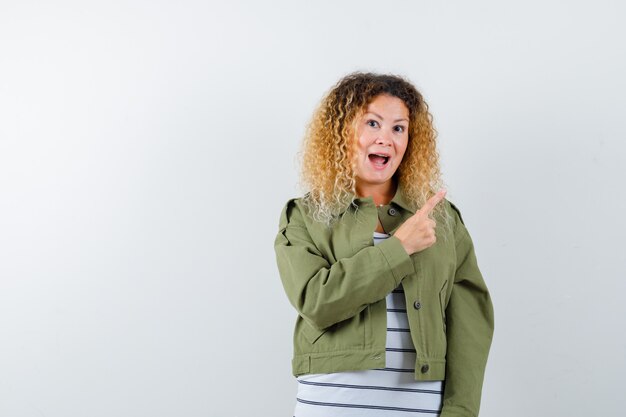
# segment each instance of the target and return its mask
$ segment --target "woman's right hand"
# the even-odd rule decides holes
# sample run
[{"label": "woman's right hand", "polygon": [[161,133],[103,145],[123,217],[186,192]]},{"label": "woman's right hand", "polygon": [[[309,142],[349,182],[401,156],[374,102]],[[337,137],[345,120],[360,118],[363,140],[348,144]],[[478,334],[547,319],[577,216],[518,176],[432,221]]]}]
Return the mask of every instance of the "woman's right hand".
[{"label": "woman's right hand", "polygon": [[409,255],[423,250],[433,245],[436,241],[435,229],[436,225],[435,220],[429,218],[428,216],[434,208],[444,197],[447,191],[444,189],[439,191],[426,202],[423,207],[401,225],[394,234],[401,242],[404,248]]}]

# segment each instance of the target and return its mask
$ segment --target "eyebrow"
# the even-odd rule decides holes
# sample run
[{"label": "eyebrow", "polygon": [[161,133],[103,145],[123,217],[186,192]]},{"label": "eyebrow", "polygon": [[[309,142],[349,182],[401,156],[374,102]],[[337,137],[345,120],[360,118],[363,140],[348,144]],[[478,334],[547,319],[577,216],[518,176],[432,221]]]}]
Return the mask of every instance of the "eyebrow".
[{"label": "eyebrow", "polygon": [[[382,120],[384,120],[384,118],[378,114],[374,112],[370,111],[366,112],[372,114],[376,116]],[[394,120],[394,122],[404,121],[409,122],[407,119],[403,118],[399,119]]]}]

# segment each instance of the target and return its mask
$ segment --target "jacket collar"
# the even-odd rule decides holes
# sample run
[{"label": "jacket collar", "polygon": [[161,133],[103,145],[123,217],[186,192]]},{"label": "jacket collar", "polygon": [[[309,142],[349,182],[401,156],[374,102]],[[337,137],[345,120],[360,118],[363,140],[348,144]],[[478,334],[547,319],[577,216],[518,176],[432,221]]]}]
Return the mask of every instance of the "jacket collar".
[{"label": "jacket collar", "polygon": [[[390,204],[394,204],[411,213],[414,214],[415,210],[412,209],[410,204],[404,193],[402,185],[398,183],[395,195],[390,202]],[[370,196],[366,197],[358,197],[354,198],[353,205],[356,204],[360,206],[365,205],[370,205],[374,206],[373,197]]]},{"label": "jacket collar", "polygon": [[413,214],[415,214],[415,211],[409,203],[409,201],[404,193],[403,187],[399,184],[398,183],[398,187],[394,196],[390,202],[394,203],[399,206],[403,209],[408,211]]}]

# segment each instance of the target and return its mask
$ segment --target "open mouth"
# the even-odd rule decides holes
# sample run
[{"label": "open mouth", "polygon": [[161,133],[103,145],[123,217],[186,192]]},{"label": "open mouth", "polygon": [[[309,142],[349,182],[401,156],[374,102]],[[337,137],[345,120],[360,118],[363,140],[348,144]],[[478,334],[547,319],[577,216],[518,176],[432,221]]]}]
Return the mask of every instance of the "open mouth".
[{"label": "open mouth", "polygon": [[368,157],[371,162],[375,165],[378,166],[382,166],[386,165],[390,158],[389,156],[377,154],[369,154]]}]

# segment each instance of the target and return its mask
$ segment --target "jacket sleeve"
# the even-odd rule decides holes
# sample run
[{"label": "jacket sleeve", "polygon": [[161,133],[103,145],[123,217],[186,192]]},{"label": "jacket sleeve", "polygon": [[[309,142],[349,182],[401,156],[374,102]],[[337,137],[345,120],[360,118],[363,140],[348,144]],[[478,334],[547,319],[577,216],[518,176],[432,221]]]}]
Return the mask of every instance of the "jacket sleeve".
[{"label": "jacket sleeve", "polygon": [[457,216],[455,237],[457,265],[453,287],[446,310],[447,332],[447,347],[446,376],[441,417],[478,417],[484,374],[494,330],[494,313],[490,295],[478,266],[472,240],[456,207],[452,205]]},{"label": "jacket sleeve", "polygon": [[340,259],[331,264],[320,252],[313,241],[304,222],[300,210],[292,198],[284,207],[280,216],[279,227],[274,246],[279,273],[286,293],[290,302],[307,322],[318,330],[322,330],[336,323],[356,315],[368,305],[381,299],[398,286],[403,278],[414,271],[412,260],[403,248],[399,239],[393,236],[374,246],[365,247],[350,257]]}]

